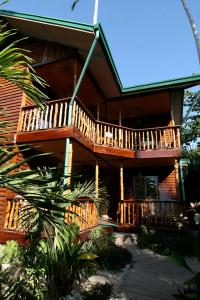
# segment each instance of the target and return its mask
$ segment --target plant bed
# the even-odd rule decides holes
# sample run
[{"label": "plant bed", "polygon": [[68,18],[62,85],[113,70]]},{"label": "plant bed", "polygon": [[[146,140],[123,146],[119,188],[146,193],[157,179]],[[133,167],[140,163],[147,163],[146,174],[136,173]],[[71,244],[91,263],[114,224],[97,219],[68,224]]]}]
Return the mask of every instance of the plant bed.
[{"label": "plant bed", "polygon": [[151,229],[144,227],[146,226],[141,226],[140,231],[138,235],[138,240],[137,242],[139,247],[143,249],[149,249],[159,254],[169,256],[174,252],[180,254],[178,255],[191,256],[195,256],[195,248],[194,239],[193,235],[188,232],[190,231],[182,230],[171,230],[155,229]]}]

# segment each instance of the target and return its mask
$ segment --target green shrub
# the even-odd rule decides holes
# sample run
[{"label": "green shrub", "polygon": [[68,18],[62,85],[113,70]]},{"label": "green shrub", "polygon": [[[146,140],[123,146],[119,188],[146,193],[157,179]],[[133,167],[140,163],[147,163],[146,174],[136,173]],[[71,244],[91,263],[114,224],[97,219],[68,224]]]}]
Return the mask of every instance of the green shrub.
[{"label": "green shrub", "polygon": [[118,270],[124,267],[132,262],[132,256],[130,252],[126,249],[122,247],[115,244],[115,238],[113,234],[111,233],[106,233],[104,229],[101,227],[97,227],[96,229],[92,230],[90,235],[90,239],[85,245],[85,246],[88,252],[89,251],[93,252],[97,256],[96,261],[100,269],[114,270]]},{"label": "green shrub", "polygon": [[84,291],[82,294],[84,300],[105,300],[109,299],[112,294],[112,290],[113,286],[111,283],[105,282],[107,283],[103,284],[98,283],[92,286],[92,288],[88,291]]},{"label": "green shrub", "polygon": [[159,254],[169,256],[174,252],[175,252],[181,255],[188,256],[194,256],[195,254],[194,238],[187,232],[185,231],[179,231],[157,230],[152,230],[148,229],[144,226],[142,226],[138,235],[138,246],[143,249],[149,249]]},{"label": "green shrub", "polygon": [[13,261],[18,256],[19,252],[19,247],[16,241],[10,240],[12,241],[7,241],[5,245],[0,245],[0,264],[7,264]]}]

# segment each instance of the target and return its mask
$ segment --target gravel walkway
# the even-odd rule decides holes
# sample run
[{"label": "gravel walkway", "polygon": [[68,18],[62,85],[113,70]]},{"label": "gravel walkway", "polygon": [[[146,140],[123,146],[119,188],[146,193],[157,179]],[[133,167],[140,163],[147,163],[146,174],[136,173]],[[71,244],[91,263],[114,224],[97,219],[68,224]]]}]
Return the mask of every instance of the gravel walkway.
[{"label": "gravel walkway", "polygon": [[[137,248],[134,235],[117,234],[116,239],[117,243],[122,245],[128,249],[132,253],[134,262],[133,267],[129,266],[119,273],[112,273],[102,272],[99,276],[95,276],[90,280],[93,282],[101,282],[110,281],[114,283],[114,296],[110,299],[115,300],[119,299],[123,300],[174,300],[173,294],[177,292],[177,288],[181,288],[183,282],[191,277],[191,273],[169,261],[167,258],[156,254],[148,250],[142,250]],[[191,267],[195,270],[199,267],[196,262],[191,260],[190,263]]]}]

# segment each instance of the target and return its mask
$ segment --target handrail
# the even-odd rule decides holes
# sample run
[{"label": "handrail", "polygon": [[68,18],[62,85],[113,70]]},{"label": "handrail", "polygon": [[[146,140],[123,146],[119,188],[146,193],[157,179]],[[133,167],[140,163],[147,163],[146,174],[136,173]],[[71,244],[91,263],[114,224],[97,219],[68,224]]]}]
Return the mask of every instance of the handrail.
[{"label": "handrail", "polygon": [[[50,100],[45,103],[45,106],[49,106],[47,105],[50,104],[58,102],[58,103],[61,102],[68,101],[72,98],[70,97],[66,97],[68,98],[62,98],[54,100]],[[36,108],[39,106],[35,105],[29,105],[25,106],[22,106],[22,110],[30,109],[32,108]]]},{"label": "handrail", "polygon": [[187,208],[186,204],[179,202],[171,200],[165,201],[156,200],[150,201],[137,201],[123,200],[118,202],[117,221],[119,224],[142,225],[142,224],[150,226],[172,226],[176,225],[176,220],[180,213],[185,213]]},{"label": "handrail", "polygon": [[[79,130],[83,135],[95,144],[111,147],[116,147],[121,149],[125,149],[133,151],[140,150],[153,150],[165,148],[165,149],[180,148],[180,126],[177,125],[173,126],[162,126],[153,128],[145,128],[135,129],[102,121],[97,121],[92,114],[77,96],[76,96],[71,109],[68,101],[72,98],[67,98],[59,99],[48,102],[45,111],[35,106],[31,106],[23,107],[22,110],[21,119],[19,127],[19,131],[23,132],[30,131],[63,127],[68,126],[73,126]],[[69,110],[72,110],[71,115],[71,119],[69,122]]]}]

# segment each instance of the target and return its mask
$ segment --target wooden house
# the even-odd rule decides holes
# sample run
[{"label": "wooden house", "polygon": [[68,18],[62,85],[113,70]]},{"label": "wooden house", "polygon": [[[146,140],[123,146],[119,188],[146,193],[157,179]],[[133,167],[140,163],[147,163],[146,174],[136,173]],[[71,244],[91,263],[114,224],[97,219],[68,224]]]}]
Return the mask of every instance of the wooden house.
[{"label": "wooden house", "polygon": [[[39,151],[52,153],[51,159],[46,159],[45,164],[62,168],[65,175],[76,174],[82,174],[81,181],[95,179],[97,196],[100,183],[106,186],[110,199],[109,209],[105,214],[120,224],[169,224],[173,218],[179,211],[181,204],[181,194],[179,184],[179,170],[177,160],[181,153],[180,126],[182,118],[183,97],[184,89],[200,84],[200,74],[187,77],[123,88],[103,31],[100,25],[92,26],[78,23],[7,11],[0,11],[0,16],[12,28],[16,28],[20,36],[30,37],[23,42],[22,48],[30,50],[30,56],[34,59],[33,68],[49,85],[44,92],[50,97],[45,112],[34,105],[18,87],[1,79],[0,107],[6,107],[12,121],[12,126],[10,133],[14,144],[31,143],[32,146],[39,146]],[[17,201],[10,201],[9,192],[1,189],[0,194],[0,236],[5,237],[8,232],[12,235],[20,230],[17,225],[17,216],[20,211]],[[89,221],[82,226],[82,230],[96,225],[98,221],[94,206],[88,202],[86,215]]]}]

